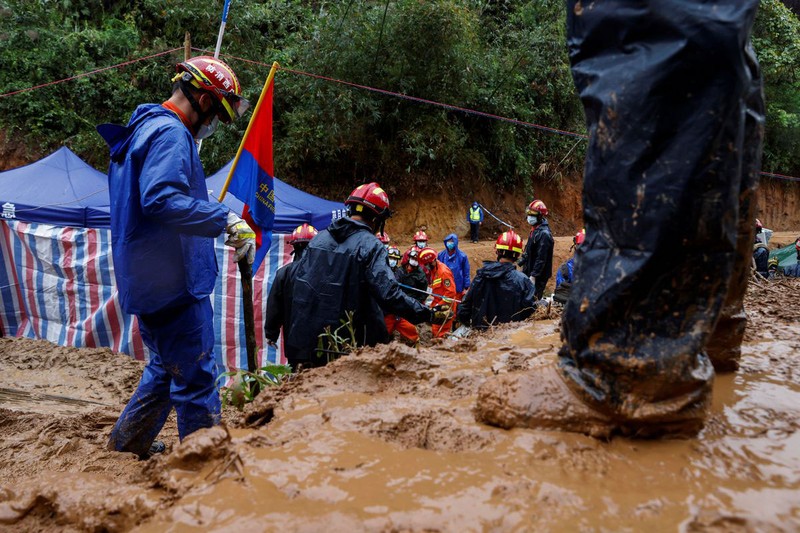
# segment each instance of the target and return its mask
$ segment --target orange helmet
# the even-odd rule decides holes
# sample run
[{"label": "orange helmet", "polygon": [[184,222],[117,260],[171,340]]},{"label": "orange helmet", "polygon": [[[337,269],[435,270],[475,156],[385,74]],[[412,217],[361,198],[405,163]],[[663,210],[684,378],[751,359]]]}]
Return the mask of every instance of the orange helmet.
[{"label": "orange helmet", "polygon": [[382,219],[388,218],[391,213],[389,207],[389,197],[376,181],[370,183],[360,185],[352,191],[350,195],[344,203],[350,209],[350,213],[354,215],[362,215],[371,213],[371,216],[376,216]]},{"label": "orange helmet", "polygon": [[310,242],[319,232],[312,226],[306,223],[304,223],[296,228],[292,233],[289,239],[289,244],[294,245]]},{"label": "orange helmet", "polygon": [[426,242],[429,240],[427,235],[425,231],[421,230],[419,230],[414,234],[413,239],[416,243],[418,241],[422,241]]},{"label": "orange helmet", "polygon": [[419,251],[419,261],[420,265],[427,267],[433,264],[437,261],[437,255],[436,251],[431,248],[427,247]]},{"label": "orange helmet", "polygon": [[576,234],[573,238],[573,242],[575,246],[579,246],[580,245],[584,242],[585,238],[585,229],[583,229],[577,233]]},{"label": "orange helmet", "polygon": [[217,115],[223,122],[228,123],[244,115],[250,105],[248,101],[241,96],[242,92],[238,79],[232,69],[225,62],[210,56],[198,56],[187,60],[176,65],[177,74],[173,78],[173,82],[181,80],[188,83],[197,89],[205,91],[213,95],[218,104],[218,111]]},{"label": "orange helmet", "polygon": [[526,215],[534,215],[538,214],[545,218],[548,214],[548,210],[546,206],[543,201],[539,200],[535,200],[530,203],[526,209]]},{"label": "orange helmet", "polygon": [[501,234],[496,241],[495,247],[496,251],[501,252],[509,251],[515,254],[522,254],[522,238],[513,231],[509,230]]},{"label": "orange helmet", "polygon": [[390,239],[387,233],[385,232],[379,232],[375,234],[378,239],[382,244],[387,245],[390,243]]}]

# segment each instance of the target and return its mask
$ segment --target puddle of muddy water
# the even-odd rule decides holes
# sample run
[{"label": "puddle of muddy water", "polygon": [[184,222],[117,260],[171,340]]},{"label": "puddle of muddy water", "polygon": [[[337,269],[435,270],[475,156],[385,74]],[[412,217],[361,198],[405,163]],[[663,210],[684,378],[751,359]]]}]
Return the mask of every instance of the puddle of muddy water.
[{"label": "puddle of muddy water", "polygon": [[[376,385],[368,392],[348,391],[345,387],[317,390],[278,414],[271,424],[259,430],[233,430],[235,448],[243,462],[243,480],[228,478],[212,484],[198,478],[194,487],[177,503],[140,527],[140,531],[238,530],[242,528],[294,531],[384,531],[388,530],[497,531],[548,530],[631,531],[718,530],[773,531],[800,530],[800,383],[784,375],[797,376],[797,352],[778,341],[746,346],[745,371],[716,377],[711,417],[705,430],[694,440],[634,441],[618,437],[609,443],[574,434],[528,430],[506,431],[477,424],[469,411],[475,397],[455,400],[434,396],[421,398]],[[510,343],[497,339],[485,342],[470,354],[451,354],[431,372],[443,374],[487,369],[516,349],[525,355],[560,343],[552,320],[509,334]],[[779,368],[771,360],[780,357]],[[426,432],[422,440],[414,432]]]}]

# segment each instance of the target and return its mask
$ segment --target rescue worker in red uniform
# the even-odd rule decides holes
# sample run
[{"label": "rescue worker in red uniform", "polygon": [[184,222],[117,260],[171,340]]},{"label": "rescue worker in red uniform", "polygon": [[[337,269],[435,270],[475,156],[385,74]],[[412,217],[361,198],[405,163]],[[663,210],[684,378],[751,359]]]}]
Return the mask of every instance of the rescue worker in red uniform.
[{"label": "rescue worker in red uniform", "polygon": [[431,248],[424,248],[419,254],[419,262],[426,275],[430,291],[433,296],[432,308],[443,304],[450,305],[452,313],[448,319],[441,325],[433,324],[432,328],[433,338],[440,338],[446,336],[452,329],[453,320],[456,312],[456,284],[452,273],[449,268],[438,260],[436,252]]},{"label": "rescue worker in red uniform", "polygon": [[[387,330],[390,337],[393,335],[394,331],[398,331],[402,338],[410,342],[415,343],[419,341],[419,335],[416,327],[408,321],[394,314],[388,313],[384,318]],[[395,247],[389,247],[387,261],[395,276],[399,283],[405,285],[404,274],[405,269],[401,262],[401,255],[399,249]],[[416,300],[420,302],[420,298],[404,287],[403,291]]]},{"label": "rescue worker in red uniform", "polygon": [[416,247],[418,251],[421,251],[428,246],[428,241],[429,239],[425,231],[420,230],[415,233],[413,238],[414,242],[414,246]]}]

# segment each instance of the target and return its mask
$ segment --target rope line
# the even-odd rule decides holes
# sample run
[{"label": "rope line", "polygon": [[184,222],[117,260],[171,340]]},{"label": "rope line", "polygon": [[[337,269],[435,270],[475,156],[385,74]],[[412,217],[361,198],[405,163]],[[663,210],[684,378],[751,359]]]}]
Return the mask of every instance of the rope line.
[{"label": "rope line", "polygon": [[21,89],[6,93],[0,94],[0,98],[4,98],[10,96],[54,85],[73,80],[94,74],[112,69],[119,68],[138,62],[169,54],[184,49],[180,47],[138,58],[113,65],[97,69],[61,79],[26,88]]},{"label": "rope line", "polygon": [[482,204],[479,203],[479,206],[488,214],[497,221],[502,224],[512,229],[516,228],[512,225],[500,219],[496,216],[490,211]]},{"label": "rope line", "polygon": [[[369,86],[295,69],[279,66],[278,69],[292,73],[352,87],[415,102],[422,103],[470,114],[532,128],[560,135],[583,139],[588,139],[586,135],[507,117],[477,110],[408,95],[396,92]],[[270,67],[265,63],[246,59],[228,54],[221,54],[226,57],[261,66]],[[205,50],[192,48],[196,51],[205,52]]]},{"label": "rope line", "polygon": [[[442,108],[531,128],[555,134],[584,140],[589,139],[587,135],[551,127],[478,110],[435,101],[338,79],[295,69],[279,66],[279,69],[295,74],[305,76],[406,100],[436,106]],[[183,47],[177,47],[171,49],[82,73],[65,78],[1,94],[0,99],[19,94],[55,85],[135,63],[170,54],[183,49]],[[761,176],[789,181],[800,182],[800,177],[789,176],[781,174],[760,171]],[[229,54],[221,54],[221,56],[256,65],[267,67],[271,66],[266,63],[236,56]],[[192,47],[191,50],[208,53],[206,49]]]},{"label": "rope line", "polygon": [[[426,104],[506,122],[522,126],[529,127],[552,133],[584,140],[588,139],[587,135],[537,124],[477,110],[448,104],[364,85],[295,69],[279,66],[279,70],[284,70],[291,73],[306,76],[377,93]],[[225,57],[255,65],[267,67],[271,67],[271,65],[263,62],[252,60],[229,54],[221,54]],[[760,175],[773,178],[800,182],[800,178],[776,173],[759,172]],[[207,50],[198,48],[191,49],[199,52],[207,52]],[[576,147],[574,146],[567,155]]]}]

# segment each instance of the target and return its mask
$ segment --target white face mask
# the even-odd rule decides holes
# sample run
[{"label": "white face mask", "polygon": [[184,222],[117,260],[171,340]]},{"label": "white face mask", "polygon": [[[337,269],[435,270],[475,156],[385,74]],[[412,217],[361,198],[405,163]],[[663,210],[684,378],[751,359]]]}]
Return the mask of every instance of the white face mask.
[{"label": "white face mask", "polygon": [[412,267],[417,267],[419,264],[417,260],[411,259],[410,258],[409,263]]},{"label": "white face mask", "polygon": [[426,242],[424,241],[417,241],[416,243],[417,247],[422,248],[426,247]]},{"label": "white face mask", "polygon": [[195,140],[201,140],[210,137],[214,133],[218,126],[219,120],[218,116],[214,116],[208,124],[204,124],[199,128],[198,132],[195,136]]},{"label": "white face mask", "polygon": [[390,259],[389,258],[388,263],[391,268],[395,268],[397,265],[397,260],[395,259]]},{"label": "white face mask", "polygon": [[532,226],[537,224],[537,217],[535,216],[527,216],[527,220],[528,224]]}]

